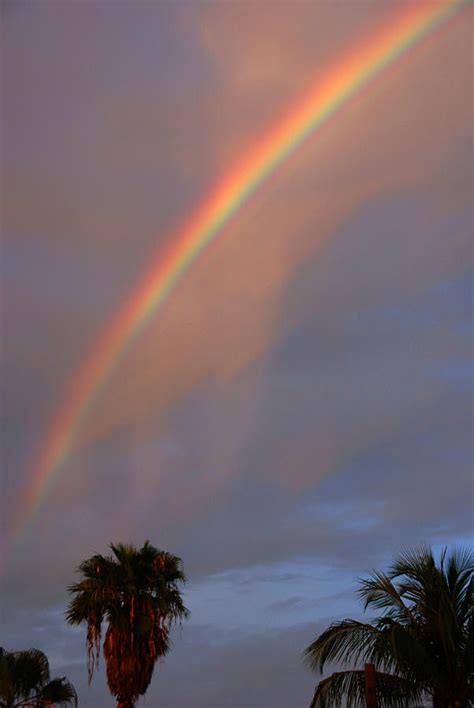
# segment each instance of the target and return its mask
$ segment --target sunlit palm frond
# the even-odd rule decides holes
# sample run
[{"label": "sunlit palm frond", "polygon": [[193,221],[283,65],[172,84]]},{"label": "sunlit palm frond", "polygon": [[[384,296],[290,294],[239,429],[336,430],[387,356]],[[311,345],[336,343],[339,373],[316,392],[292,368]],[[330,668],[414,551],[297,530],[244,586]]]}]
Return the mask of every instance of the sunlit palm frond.
[{"label": "sunlit palm frond", "polygon": [[79,570],[82,574],[81,581],[69,587],[72,596],[66,615],[67,620],[74,625],[86,622],[89,680],[98,661],[103,623],[106,627],[103,650],[106,663],[108,685],[112,693],[122,702],[134,702],[139,696],[144,694],[150,682],[157,659],[165,655],[170,646],[169,631],[172,623],[188,618],[189,613],[182,600],[180,586],[185,580],[181,559],[157,548],[146,541],[140,549],[128,544],[111,544],[111,556],[96,555],[80,564]]}]

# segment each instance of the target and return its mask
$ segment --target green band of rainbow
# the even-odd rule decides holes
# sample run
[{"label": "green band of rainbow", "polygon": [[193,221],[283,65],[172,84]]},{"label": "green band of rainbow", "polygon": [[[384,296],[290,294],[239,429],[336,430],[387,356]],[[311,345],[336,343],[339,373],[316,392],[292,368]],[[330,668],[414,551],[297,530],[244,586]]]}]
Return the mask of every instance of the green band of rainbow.
[{"label": "green band of rainbow", "polygon": [[18,541],[36,516],[41,505],[71,448],[83,422],[110,376],[138,334],[151,320],[190,266],[218,234],[221,228],[255,191],[258,187],[299,145],[319,128],[353,96],[409,49],[467,4],[466,0],[452,0],[447,2],[423,3],[413,2],[394,17],[388,26],[374,38],[357,46],[325,76],[324,80],[311,88],[305,98],[256,143],[239,163],[215,188],[170,241],[170,246],[158,255],[103,334],[97,346],[66,391],[30,476],[30,484],[21,504],[18,526],[12,538]]}]

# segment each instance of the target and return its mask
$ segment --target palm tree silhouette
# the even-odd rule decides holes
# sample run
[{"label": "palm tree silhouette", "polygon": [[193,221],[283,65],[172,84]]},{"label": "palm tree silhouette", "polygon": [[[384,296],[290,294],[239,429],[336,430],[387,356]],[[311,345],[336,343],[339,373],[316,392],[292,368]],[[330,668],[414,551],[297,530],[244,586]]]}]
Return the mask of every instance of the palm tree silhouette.
[{"label": "palm tree silhouette", "polygon": [[[381,612],[379,617],[367,623],[347,619],[334,623],[308,646],[304,654],[311,668],[322,672],[326,662],[341,661],[355,665],[368,661],[376,666],[376,691],[379,708],[400,708],[419,704],[428,696],[434,708],[466,708],[474,703],[474,554],[468,550],[443,551],[438,566],[430,549],[423,548],[403,552],[387,573],[373,571],[369,579],[361,580],[358,594],[366,610],[369,606]],[[344,698],[349,706],[364,706],[364,670],[351,669],[335,673],[317,686],[310,708],[340,706]]]},{"label": "palm tree silhouette", "polygon": [[94,666],[98,664],[103,623],[107,624],[103,648],[106,665],[107,680],[110,691],[117,699],[119,708],[133,708],[139,696],[145,693],[150,683],[156,661],[167,653],[170,645],[169,634],[172,623],[187,618],[189,614],[183,603],[178,585],[185,582],[181,561],[178,557],[153,547],[147,540],[141,549],[128,545],[119,544],[110,546],[113,556],[95,555],[81,563],[78,569],[83,579],[67,588],[73,597],[69,604],[66,616],[68,623],[75,625],[87,623],[87,650],[89,682],[92,678]]},{"label": "palm tree silhouette", "polygon": [[22,706],[40,707],[47,706],[77,706],[77,696],[74,687],[65,677],[53,679],[50,678],[49,662],[45,654],[37,649],[9,652],[0,648],[0,708],[18,708]]}]

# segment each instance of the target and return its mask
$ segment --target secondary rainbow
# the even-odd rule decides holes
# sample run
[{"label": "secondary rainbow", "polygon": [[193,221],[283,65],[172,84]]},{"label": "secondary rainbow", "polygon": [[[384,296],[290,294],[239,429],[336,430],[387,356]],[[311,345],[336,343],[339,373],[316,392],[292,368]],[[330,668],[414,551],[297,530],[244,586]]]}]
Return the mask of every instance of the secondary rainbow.
[{"label": "secondary rainbow", "polygon": [[67,387],[29,477],[29,485],[23,497],[13,540],[18,542],[31,524],[71,449],[84,421],[114,370],[140,332],[152,319],[190,266],[220,232],[221,228],[236,212],[275,169],[305,140],[325,124],[332,115],[400,57],[467,4],[466,0],[452,0],[447,2],[425,3],[414,2],[396,13],[389,24],[374,37],[357,45],[313,86],[296,106],[270,129],[227,174],[170,239],[168,248],[158,252],[154,260],[106,329],[81,370],[77,372]]}]

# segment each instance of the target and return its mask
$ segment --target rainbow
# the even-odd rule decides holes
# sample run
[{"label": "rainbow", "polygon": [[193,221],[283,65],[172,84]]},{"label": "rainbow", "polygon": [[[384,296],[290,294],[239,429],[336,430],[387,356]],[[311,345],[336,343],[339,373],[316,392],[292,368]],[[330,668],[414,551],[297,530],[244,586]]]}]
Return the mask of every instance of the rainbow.
[{"label": "rainbow", "polygon": [[236,213],[269,175],[299,146],[319,129],[346,103],[399,58],[468,3],[463,0],[428,3],[412,2],[396,13],[389,24],[373,38],[356,46],[324,76],[323,80],[312,86],[303,99],[250,149],[244,157],[210,193],[178,231],[168,241],[169,247],[158,252],[154,260],[106,329],[83,367],[68,386],[29,477],[29,486],[21,502],[21,514],[12,538],[18,542],[32,523],[71,449],[84,421],[110,377],[136,338],[152,319],[195,260],[217,236],[226,222]]}]

